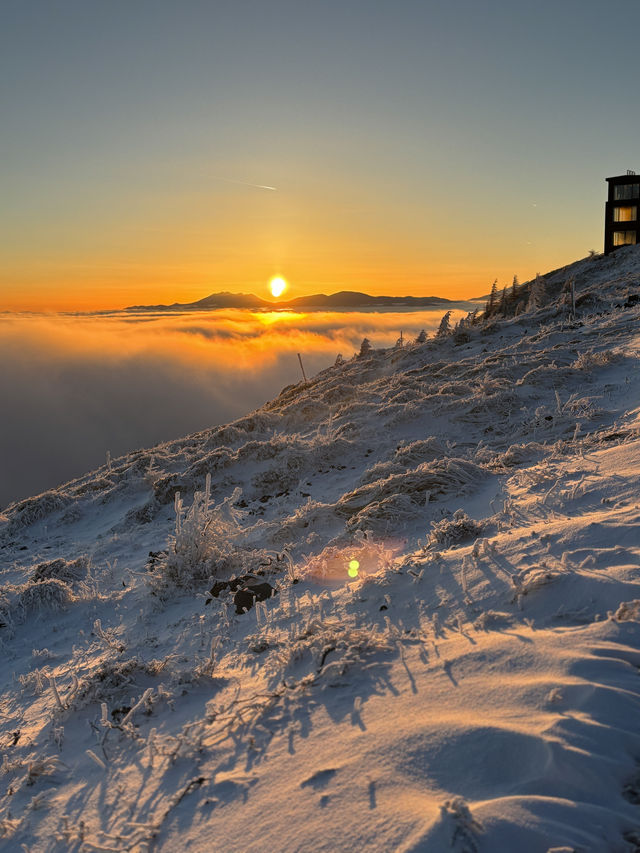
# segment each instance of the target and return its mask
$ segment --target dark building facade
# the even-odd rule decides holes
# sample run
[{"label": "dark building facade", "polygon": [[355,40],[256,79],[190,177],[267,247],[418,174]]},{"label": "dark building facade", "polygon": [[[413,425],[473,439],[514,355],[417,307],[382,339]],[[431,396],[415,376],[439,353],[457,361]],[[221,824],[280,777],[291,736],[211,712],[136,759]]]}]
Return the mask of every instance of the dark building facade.
[{"label": "dark building facade", "polygon": [[640,176],[629,170],[626,175],[607,178],[608,186],[608,198],[605,208],[605,223],[604,252],[606,256],[621,246],[640,243],[640,223],[638,219],[638,211],[640,204]]}]

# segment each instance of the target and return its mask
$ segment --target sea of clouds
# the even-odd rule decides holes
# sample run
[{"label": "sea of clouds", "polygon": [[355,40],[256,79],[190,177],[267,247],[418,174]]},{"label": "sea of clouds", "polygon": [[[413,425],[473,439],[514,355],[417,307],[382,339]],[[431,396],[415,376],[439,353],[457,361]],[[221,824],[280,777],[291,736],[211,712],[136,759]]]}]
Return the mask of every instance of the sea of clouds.
[{"label": "sea of clouds", "polygon": [[[302,380],[297,354],[301,352],[308,377],[333,363],[339,353],[350,359],[366,335],[374,346],[391,346],[402,332],[409,341],[422,329],[433,331],[443,314],[442,306],[434,311],[406,312],[251,312],[242,310],[148,313],[126,312],[72,315],[0,314],[0,358],[5,368],[0,374],[0,397],[4,414],[0,421],[0,508],[17,499],[36,494],[104,464],[107,450],[112,457],[232,420],[274,398],[285,385]],[[460,305],[454,316],[465,313]]]}]

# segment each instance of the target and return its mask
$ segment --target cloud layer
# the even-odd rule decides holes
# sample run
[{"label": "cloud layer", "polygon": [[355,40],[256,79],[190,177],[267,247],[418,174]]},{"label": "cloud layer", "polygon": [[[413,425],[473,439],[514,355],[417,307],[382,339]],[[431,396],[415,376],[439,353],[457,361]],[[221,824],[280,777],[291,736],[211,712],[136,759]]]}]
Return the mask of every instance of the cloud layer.
[{"label": "cloud layer", "polygon": [[0,392],[5,415],[0,421],[0,506],[57,485],[102,464],[108,450],[114,458],[123,453],[235,419],[277,395],[283,386],[301,379],[297,353],[301,352],[308,377],[334,361],[338,353],[349,359],[366,335],[375,346],[388,346],[396,340],[401,329],[409,340],[423,328],[429,331],[438,325],[443,310],[433,312],[395,313],[362,312],[301,314],[292,312],[254,313],[239,310],[180,314],[164,313],[145,314],[125,313],[90,315],[0,315],[0,359],[7,368],[0,373]]}]

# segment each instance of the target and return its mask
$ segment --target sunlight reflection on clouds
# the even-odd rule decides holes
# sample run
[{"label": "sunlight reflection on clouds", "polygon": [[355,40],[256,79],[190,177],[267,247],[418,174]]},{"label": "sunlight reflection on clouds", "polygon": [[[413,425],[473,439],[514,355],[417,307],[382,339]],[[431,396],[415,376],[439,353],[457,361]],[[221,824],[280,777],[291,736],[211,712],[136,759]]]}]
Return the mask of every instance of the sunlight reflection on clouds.
[{"label": "sunlight reflection on clouds", "polygon": [[6,415],[0,422],[0,504],[46,489],[102,464],[107,450],[114,456],[235,419],[277,395],[283,386],[301,379],[297,355],[301,352],[308,377],[333,363],[338,353],[350,359],[365,336],[377,347],[393,345],[402,330],[406,341],[415,337],[421,329],[435,330],[444,311],[440,308],[435,311],[407,312],[253,312],[243,311],[64,314],[56,315],[0,314],[0,359],[11,367],[0,374],[0,392]]}]

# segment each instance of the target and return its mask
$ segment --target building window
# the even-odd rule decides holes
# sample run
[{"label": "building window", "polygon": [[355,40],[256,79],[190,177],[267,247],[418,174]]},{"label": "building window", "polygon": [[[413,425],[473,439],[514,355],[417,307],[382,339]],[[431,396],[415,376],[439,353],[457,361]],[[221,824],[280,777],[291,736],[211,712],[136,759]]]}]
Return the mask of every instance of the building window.
[{"label": "building window", "polygon": [[627,245],[636,245],[636,230],[630,230],[628,231],[613,231],[613,247]]},{"label": "building window", "polygon": [[626,184],[616,185],[614,188],[614,200],[624,200],[638,198],[640,194],[640,184],[637,183],[633,184]]},{"label": "building window", "polygon": [[613,208],[613,220],[617,222],[637,221],[637,206],[618,206]]}]

